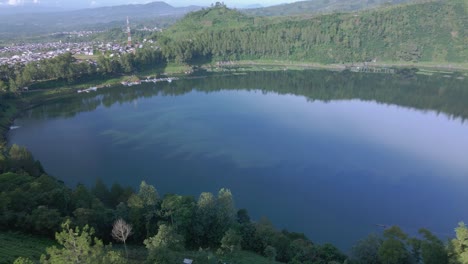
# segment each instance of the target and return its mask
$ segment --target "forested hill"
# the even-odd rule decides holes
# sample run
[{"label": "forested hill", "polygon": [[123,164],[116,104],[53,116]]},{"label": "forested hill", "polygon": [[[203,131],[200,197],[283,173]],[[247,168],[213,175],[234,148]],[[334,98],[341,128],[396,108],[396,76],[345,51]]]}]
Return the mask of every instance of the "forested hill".
[{"label": "forested hill", "polygon": [[177,61],[188,62],[199,57],[222,60],[245,59],[278,59],[327,63],[358,62],[375,60],[380,61],[468,62],[468,38],[466,32],[468,21],[466,17],[466,0],[448,0],[441,2],[434,2],[386,7],[357,13],[341,13],[324,15],[306,19],[293,18],[269,19],[251,18],[237,11],[231,10],[222,5],[189,14],[160,37],[160,44],[165,55]]},{"label": "forested hill", "polygon": [[416,1],[418,0],[308,0],[304,1],[301,1],[288,4],[284,4],[266,7],[242,10],[244,13],[252,15],[263,16],[278,16],[295,15],[310,14],[325,13],[349,11],[354,11],[372,8],[382,5],[390,5]]}]

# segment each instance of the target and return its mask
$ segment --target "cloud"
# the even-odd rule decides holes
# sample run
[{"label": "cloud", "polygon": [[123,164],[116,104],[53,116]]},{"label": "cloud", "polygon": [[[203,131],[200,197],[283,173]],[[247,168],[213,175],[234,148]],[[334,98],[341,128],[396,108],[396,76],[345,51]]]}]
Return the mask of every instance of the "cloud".
[{"label": "cloud", "polygon": [[8,5],[15,5],[13,6],[17,5],[21,5],[23,4],[23,0],[8,0]]}]

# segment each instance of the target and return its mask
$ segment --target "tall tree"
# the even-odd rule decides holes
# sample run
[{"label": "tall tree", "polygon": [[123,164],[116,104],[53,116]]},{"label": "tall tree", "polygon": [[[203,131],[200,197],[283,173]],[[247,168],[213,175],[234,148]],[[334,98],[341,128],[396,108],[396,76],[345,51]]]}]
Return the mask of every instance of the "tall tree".
[{"label": "tall tree", "polygon": [[448,257],[448,253],[444,244],[441,240],[434,235],[428,230],[423,228],[418,231],[425,238],[421,242],[421,257],[424,264],[448,264],[449,259]]},{"label": "tall tree", "polygon": [[379,255],[378,253],[383,241],[381,237],[375,234],[371,234],[364,239],[360,240],[353,246],[352,251],[352,257],[362,264],[380,264]]},{"label": "tall tree", "polygon": [[384,231],[384,235],[385,239],[378,251],[380,261],[384,264],[403,264],[410,263],[410,255],[408,251],[408,247],[406,241],[408,237],[400,228],[396,226],[392,226]]},{"label": "tall tree", "polygon": [[458,227],[455,230],[456,234],[456,238],[451,241],[451,253],[452,261],[455,263],[464,264],[468,264],[468,229],[464,223],[460,222]]}]

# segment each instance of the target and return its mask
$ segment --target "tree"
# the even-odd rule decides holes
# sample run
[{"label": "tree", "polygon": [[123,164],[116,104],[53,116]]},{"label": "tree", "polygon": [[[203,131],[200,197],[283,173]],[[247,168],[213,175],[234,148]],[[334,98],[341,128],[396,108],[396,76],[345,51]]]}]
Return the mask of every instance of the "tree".
[{"label": "tree", "polygon": [[237,231],[231,228],[225,234],[221,240],[221,247],[220,249],[224,252],[232,253],[241,249],[241,237]]},{"label": "tree", "polygon": [[93,237],[94,231],[87,226],[86,226],[81,229],[77,227],[74,229],[70,227],[70,221],[68,220],[62,224],[62,230],[60,233],[56,233],[56,240],[61,246],[60,248],[53,246],[46,249],[46,255],[42,255],[40,262],[43,264],[67,264],[71,263],[75,264],[90,263],[107,263],[124,264],[124,259],[119,254],[104,247],[103,242],[97,238]]},{"label": "tree", "polygon": [[264,254],[269,260],[274,261],[275,261],[277,253],[275,248],[269,245],[265,248],[264,253]]},{"label": "tree", "polygon": [[464,223],[460,222],[458,227],[455,230],[456,234],[456,238],[451,241],[451,249],[452,261],[455,263],[464,264],[468,264],[468,229]]},{"label": "tree", "polygon": [[352,251],[352,257],[362,264],[380,264],[379,255],[378,256],[379,249],[383,243],[382,238],[375,234],[371,234],[367,237],[359,241],[353,246]]},{"label": "tree", "polygon": [[155,219],[157,216],[157,207],[160,201],[158,193],[154,186],[148,184],[143,180],[140,185],[139,193],[130,195],[127,202],[129,209],[129,220],[132,224],[134,229],[134,237],[141,240],[155,234],[157,229],[157,219]]},{"label": "tree", "polygon": [[420,243],[422,260],[424,264],[448,264],[449,259],[448,258],[448,253],[442,241],[432,234],[429,230],[425,229],[420,229],[419,232],[424,238]]},{"label": "tree", "polygon": [[219,240],[216,241],[215,234],[215,226],[217,221],[216,214],[216,200],[212,193],[203,192],[200,196],[197,203],[197,207],[195,215],[193,230],[192,230],[195,242],[195,247],[203,247],[210,246],[217,247]]},{"label": "tree", "polygon": [[148,257],[148,262],[153,263],[176,263],[177,261],[174,252],[175,251],[183,250],[183,237],[175,232],[174,228],[170,226],[164,224],[159,226],[158,234],[143,241],[149,252]]},{"label": "tree", "polygon": [[177,232],[178,233],[184,236],[186,244],[189,248],[193,245],[193,239],[191,236],[191,229],[192,229],[195,211],[195,201],[193,197],[189,196],[171,195],[166,195],[161,205],[161,208],[159,212],[160,216],[166,219]]},{"label": "tree", "polygon": [[34,209],[31,213],[26,219],[26,220],[31,227],[34,233],[44,235],[53,235],[55,231],[59,229],[62,219],[58,210],[54,209],[50,209],[45,206],[39,206],[38,208]]},{"label": "tree", "polygon": [[410,255],[407,249],[408,248],[406,244],[407,236],[398,226],[393,226],[384,231],[384,237],[386,238],[379,249],[378,253],[380,261],[385,264],[401,264],[410,263]]},{"label": "tree", "polygon": [[126,254],[127,260],[128,258],[128,254],[126,245],[126,241],[129,236],[132,235],[132,226],[128,224],[122,219],[117,219],[114,223],[111,235],[115,240],[123,242]]},{"label": "tree", "polygon": [[91,193],[99,199],[104,205],[108,206],[112,206],[111,195],[111,194],[107,187],[102,181],[101,179],[97,179],[95,185],[93,189],[92,187]]},{"label": "tree", "polygon": [[148,250],[159,249],[167,249],[177,251],[183,249],[183,237],[175,232],[174,228],[170,226],[164,224],[159,226],[159,229],[157,234],[151,238],[145,239],[144,243]]}]

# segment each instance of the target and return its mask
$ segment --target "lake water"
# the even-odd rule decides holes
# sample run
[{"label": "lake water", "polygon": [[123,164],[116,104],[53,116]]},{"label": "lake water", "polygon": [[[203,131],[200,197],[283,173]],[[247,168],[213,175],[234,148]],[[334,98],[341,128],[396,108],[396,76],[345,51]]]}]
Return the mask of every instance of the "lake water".
[{"label": "lake water", "polygon": [[382,232],[376,224],[398,225],[412,235],[422,226],[443,237],[452,234],[459,221],[468,221],[468,196],[468,123],[463,121],[468,117],[468,82],[464,80],[439,76],[361,74],[318,71],[255,72],[242,75],[218,76],[131,87],[114,87],[87,94],[76,95],[32,109],[14,122],[21,128],[10,131],[9,142],[27,146],[40,161],[48,172],[71,186],[81,182],[92,186],[98,177],[110,184],[115,182],[136,187],[143,180],[155,186],[161,194],[176,193],[196,196],[205,191],[215,192],[224,187],[232,190],[238,208],[247,208],[254,220],[266,215],[277,227],[305,233],[312,240],[319,243],[330,242],[346,250],[356,241],[372,232]]}]

